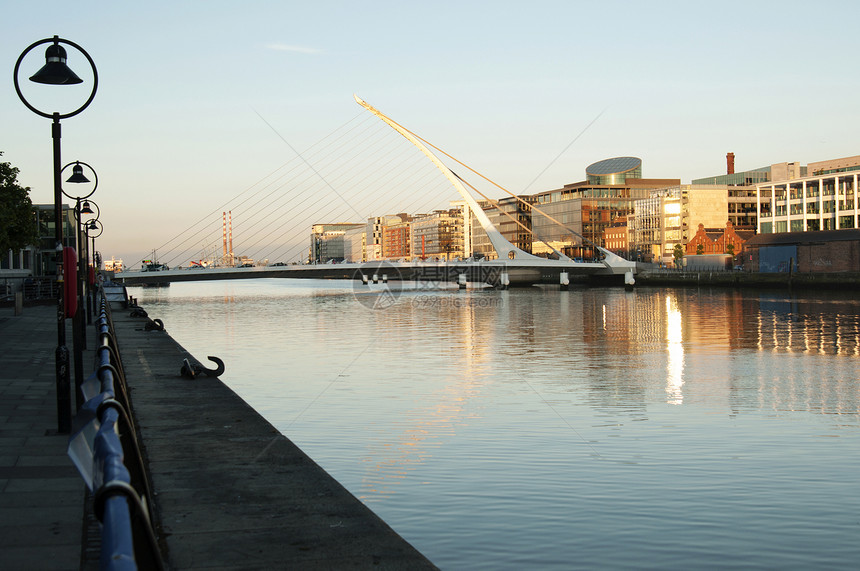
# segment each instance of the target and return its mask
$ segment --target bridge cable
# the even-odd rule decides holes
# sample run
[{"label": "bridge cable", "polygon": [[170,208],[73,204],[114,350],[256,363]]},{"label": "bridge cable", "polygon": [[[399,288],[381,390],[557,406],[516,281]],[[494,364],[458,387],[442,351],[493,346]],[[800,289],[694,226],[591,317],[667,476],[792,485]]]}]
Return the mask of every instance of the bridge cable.
[{"label": "bridge cable", "polygon": [[[229,204],[248,192],[265,180],[273,175],[288,165],[296,159],[292,158],[251,185],[236,196],[232,198],[213,211],[205,215],[199,220],[186,229],[173,237],[156,249],[156,251],[164,248],[207,220],[214,214],[228,206]],[[315,143],[309,148],[312,149],[328,139],[333,135],[363,115],[362,113],[357,113],[356,115]],[[244,201],[239,203],[240,205],[263,190],[261,190]],[[177,248],[173,248],[167,251],[170,253]],[[359,124],[363,122],[368,122],[362,120]],[[349,130],[352,131],[355,127]],[[268,184],[264,189],[269,186]]]},{"label": "bridge cable", "polygon": [[536,211],[564,229],[579,237],[584,243],[587,242],[593,246],[599,246],[592,241],[587,239],[579,233],[571,229],[553,217],[534,206],[529,204],[513,193],[451,155],[398,123],[400,127],[407,131],[415,137],[441,153],[498,188],[513,197],[520,202],[529,206]]}]

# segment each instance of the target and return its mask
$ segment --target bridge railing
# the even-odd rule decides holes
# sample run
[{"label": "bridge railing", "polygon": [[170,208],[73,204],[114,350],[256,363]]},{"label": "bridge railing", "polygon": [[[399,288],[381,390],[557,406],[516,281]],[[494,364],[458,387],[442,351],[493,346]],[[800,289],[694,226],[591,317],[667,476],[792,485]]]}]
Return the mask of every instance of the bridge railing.
[{"label": "bridge railing", "polygon": [[152,496],[134,424],[131,417],[126,380],[112,322],[110,304],[103,289],[100,288],[96,326],[98,342],[95,352],[95,371],[81,387],[86,400],[75,417],[73,430],[69,445],[69,454],[93,494],[93,509],[101,524],[101,538],[100,569],[163,569],[164,567],[149,509]]}]

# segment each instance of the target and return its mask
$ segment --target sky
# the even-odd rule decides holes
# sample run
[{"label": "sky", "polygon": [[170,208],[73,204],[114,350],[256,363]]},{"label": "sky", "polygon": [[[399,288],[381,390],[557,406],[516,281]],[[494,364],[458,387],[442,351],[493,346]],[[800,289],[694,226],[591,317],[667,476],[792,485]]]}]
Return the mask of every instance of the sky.
[{"label": "sky", "polygon": [[[100,183],[94,195],[105,230],[97,245],[104,257],[136,262],[202,218],[213,218],[203,240],[220,241],[221,209],[235,197],[364,112],[353,100],[354,93],[413,131],[515,193],[533,193],[584,180],[587,165],[614,156],[636,156],[643,160],[643,178],[692,179],[726,173],[726,153],[734,152],[737,171],[788,161],[811,162],[860,154],[856,36],[849,23],[860,17],[860,4],[852,1],[641,2],[615,1],[451,2],[215,1],[83,2],[76,5],[51,0],[5,6],[0,58],[7,80],[0,92],[0,159],[20,168],[19,183],[30,188],[33,203],[53,203],[50,121],[29,111],[15,94],[12,71],[19,56],[33,42],[56,35],[82,46],[95,61],[100,85],[90,107],[62,123],[62,162],[84,161],[96,169]],[[67,46],[69,64],[86,82],[81,86],[42,86],[26,81],[45,62],[43,45],[26,55],[18,78],[27,99],[63,112],[76,108],[88,97],[92,76],[84,56]],[[400,213],[411,202],[400,196],[374,207]],[[310,230],[300,232],[304,244]]]}]

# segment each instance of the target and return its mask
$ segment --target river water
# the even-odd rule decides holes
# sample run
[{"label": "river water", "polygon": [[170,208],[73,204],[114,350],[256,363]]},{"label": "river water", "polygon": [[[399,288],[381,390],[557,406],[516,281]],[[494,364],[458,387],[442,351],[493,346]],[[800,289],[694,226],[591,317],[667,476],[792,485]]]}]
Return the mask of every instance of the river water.
[{"label": "river water", "polygon": [[442,569],[555,569],[704,568],[855,569],[860,557],[860,297],[848,294],[686,289],[525,288],[508,290],[388,290],[386,286],[334,281],[261,279],[174,283],[170,288],[131,288],[151,317],[162,319],[169,334],[201,360],[213,354],[227,363],[223,381]]}]

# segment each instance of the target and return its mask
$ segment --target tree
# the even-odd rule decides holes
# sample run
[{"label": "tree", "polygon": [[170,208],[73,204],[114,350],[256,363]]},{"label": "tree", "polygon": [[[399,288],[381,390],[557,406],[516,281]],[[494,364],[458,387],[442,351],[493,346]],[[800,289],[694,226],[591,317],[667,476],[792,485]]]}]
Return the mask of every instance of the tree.
[{"label": "tree", "polygon": [[696,247],[696,254],[698,255],[702,255],[704,252],[704,248],[703,244],[699,243]]},{"label": "tree", "polygon": [[679,269],[682,265],[682,260],[684,256],[684,250],[682,244],[676,244],[674,247],[673,255],[675,259],[675,267]]},{"label": "tree", "polygon": [[16,251],[35,243],[38,238],[32,202],[29,196],[30,188],[20,186],[17,182],[17,175],[19,170],[7,162],[0,162],[0,253],[4,253],[10,250]]},{"label": "tree", "polygon": [[730,243],[726,245],[726,253],[730,255],[734,256],[735,251],[734,250],[734,243]]}]

